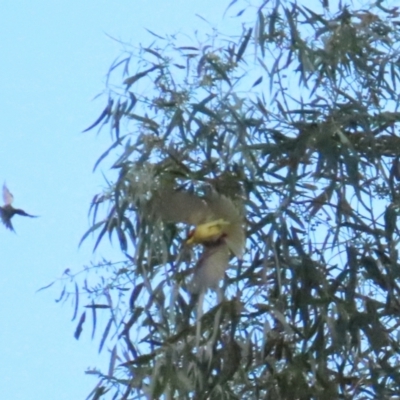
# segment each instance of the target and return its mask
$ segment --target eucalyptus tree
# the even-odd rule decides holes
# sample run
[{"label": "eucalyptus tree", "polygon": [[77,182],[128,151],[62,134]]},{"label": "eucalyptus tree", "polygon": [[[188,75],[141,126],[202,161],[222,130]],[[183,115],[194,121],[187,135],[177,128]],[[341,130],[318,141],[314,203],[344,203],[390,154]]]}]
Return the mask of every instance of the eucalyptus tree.
[{"label": "eucalyptus tree", "polygon": [[[111,133],[110,147],[100,156],[95,168],[103,166],[105,190],[95,195],[90,208],[93,223],[83,239],[95,234],[95,251],[107,237],[120,249],[120,257],[86,268],[83,281],[80,274],[65,276],[61,299],[75,299],[76,337],[101,329],[100,351],[110,350],[109,371],[90,370],[99,379],[89,399],[177,398],[182,399],[386,399],[400,397],[399,348],[400,303],[397,214],[400,172],[399,105],[399,11],[379,1],[365,9],[341,5],[335,9],[324,0],[310,8],[309,2],[264,1],[256,6],[232,1],[225,12],[239,22],[236,36],[212,31],[201,40],[176,36],[164,37],[154,33],[152,45],[133,46],[110,67],[104,111],[88,129]],[[190,227],[185,208],[196,212],[198,203],[206,204],[210,192],[229,200],[241,216],[246,238],[243,257],[227,250],[224,256],[227,264],[213,287],[204,286],[199,296],[190,285],[207,245],[187,243],[197,226]],[[197,200],[192,204],[176,202],[175,218],[164,218],[160,210],[181,192]],[[221,233],[230,220],[222,216],[217,232]],[[109,316],[106,326],[98,326],[98,315]]]}]

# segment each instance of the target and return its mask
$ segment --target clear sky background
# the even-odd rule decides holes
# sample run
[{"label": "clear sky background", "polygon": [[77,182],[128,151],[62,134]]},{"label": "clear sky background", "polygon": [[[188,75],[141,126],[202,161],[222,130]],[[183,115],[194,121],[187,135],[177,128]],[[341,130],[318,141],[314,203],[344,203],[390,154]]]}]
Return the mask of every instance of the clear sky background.
[{"label": "clear sky background", "polygon": [[222,28],[231,21],[229,17],[221,18],[229,1],[201,0],[108,0],[61,1],[2,0],[0,4],[0,39],[1,43],[0,82],[0,185],[5,179],[15,198],[14,205],[41,217],[35,220],[16,216],[13,220],[16,235],[0,225],[0,395],[2,399],[57,400],[85,399],[97,381],[83,372],[89,367],[106,367],[108,360],[107,348],[103,356],[97,354],[100,330],[93,343],[87,328],[78,342],[73,337],[76,322],[71,323],[72,311],[70,304],[56,304],[54,300],[59,293],[58,287],[36,293],[37,289],[58,278],[67,267],[74,271],[106,254],[103,246],[96,255],[92,256],[92,244],[88,241],[78,250],[78,242],[89,226],[87,214],[92,196],[100,191],[103,183],[102,173],[92,174],[93,164],[110,143],[106,130],[100,135],[80,132],[94,121],[105,106],[105,99],[93,100],[104,88],[105,76],[113,60],[121,54],[123,47],[107,35],[135,45],[148,44],[154,39],[145,29],[149,29],[159,34],[186,33],[192,36],[193,30],[206,31],[210,27],[196,13],[211,22],[211,26]]}]

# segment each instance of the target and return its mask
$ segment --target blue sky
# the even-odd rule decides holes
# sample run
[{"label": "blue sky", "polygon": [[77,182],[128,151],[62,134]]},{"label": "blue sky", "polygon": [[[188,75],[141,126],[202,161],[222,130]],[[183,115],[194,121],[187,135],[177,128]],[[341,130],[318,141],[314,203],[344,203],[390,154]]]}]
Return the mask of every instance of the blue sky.
[{"label": "blue sky", "polygon": [[1,49],[0,78],[1,100],[0,184],[5,179],[15,198],[14,205],[41,217],[37,219],[17,217],[13,219],[16,235],[0,226],[0,309],[1,313],[0,346],[0,392],[3,399],[57,400],[84,399],[97,381],[84,374],[86,367],[107,366],[108,354],[97,355],[98,340],[92,342],[87,331],[78,342],[73,337],[76,322],[71,323],[72,309],[68,303],[62,306],[53,300],[59,293],[57,288],[35,293],[38,289],[60,276],[65,269],[79,270],[81,266],[108,254],[105,246],[96,255],[92,255],[92,244],[87,242],[78,250],[78,242],[89,226],[87,214],[90,200],[102,188],[103,180],[101,173],[92,174],[93,164],[109,144],[106,131],[101,135],[80,132],[95,120],[105,105],[104,98],[93,100],[96,95],[103,91],[106,73],[113,60],[121,54],[122,47],[107,35],[135,45],[148,44],[154,39],[144,28],[149,29],[159,34],[186,33],[191,35],[194,29],[205,32],[210,26],[195,15],[199,14],[218,28],[230,23],[229,18],[221,19],[228,2],[211,0],[173,0],[65,1],[3,0],[0,5],[0,27]]}]

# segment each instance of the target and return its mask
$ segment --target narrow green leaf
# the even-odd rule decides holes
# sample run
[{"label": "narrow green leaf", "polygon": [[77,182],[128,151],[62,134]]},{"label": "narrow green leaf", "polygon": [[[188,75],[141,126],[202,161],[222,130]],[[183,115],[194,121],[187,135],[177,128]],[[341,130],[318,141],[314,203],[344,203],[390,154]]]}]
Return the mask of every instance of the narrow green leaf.
[{"label": "narrow green leaf", "polygon": [[252,88],[258,85],[262,82],[263,78],[261,75],[257,80],[253,83]]},{"label": "narrow green leaf", "polygon": [[56,303],[60,302],[63,298],[66,292],[66,286],[64,286],[60,295],[58,299],[55,300]]},{"label": "narrow green leaf", "polygon": [[252,28],[249,28],[240,46],[239,47],[236,58],[236,62],[239,62],[242,58],[251,37],[252,32]]},{"label": "narrow green leaf", "polygon": [[81,334],[83,329],[83,325],[85,321],[86,317],[86,312],[87,311],[83,312],[81,316],[75,331],[74,336],[76,340],[78,340]]},{"label": "narrow green leaf", "polygon": [[113,104],[113,100],[111,99],[110,98],[106,107],[102,112],[100,116],[97,118],[95,122],[83,131],[83,133],[88,131],[92,129],[96,126],[105,118],[111,115],[112,106]]},{"label": "narrow green leaf", "polygon": [[153,66],[153,67],[146,70],[138,73],[130,77],[125,79],[123,83],[126,85],[127,85],[127,89],[133,85],[136,82],[146,76],[150,73],[161,68],[158,66]]},{"label": "narrow green leaf", "polygon": [[99,348],[98,352],[100,353],[101,352],[105,342],[107,338],[110,331],[113,320],[113,317],[111,317],[108,322],[103,334],[102,339],[101,339]]},{"label": "narrow green leaf", "polygon": [[114,373],[115,365],[117,357],[117,349],[116,345],[115,345],[112,350],[111,353],[109,365],[108,372],[108,377],[112,378]]},{"label": "narrow green leaf", "polygon": [[91,337],[93,341],[95,333],[95,332],[97,324],[97,315],[96,308],[92,308],[92,333]]},{"label": "narrow green leaf", "polygon": [[146,53],[147,52],[153,55],[164,62],[166,62],[165,58],[159,54],[159,53],[154,50],[150,48],[145,48],[143,49]]},{"label": "narrow green leaf", "polygon": [[110,307],[109,305],[105,304],[96,304],[92,303],[94,304],[88,305],[83,306],[86,308],[95,309],[109,309]]},{"label": "narrow green leaf", "polygon": [[123,135],[125,136],[121,137],[112,144],[98,159],[95,164],[93,168],[93,172],[95,172],[96,169],[103,159],[107,157],[113,149],[114,150],[117,146],[121,145],[122,141],[127,137],[127,135]]},{"label": "narrow green leaf", "polygon": [[36,292],[37,293],[50,287],[56,282],[54,281],[49,284],[43,287],[39,288]]},{"label": "narrow green leaf", "polygon": [[79,243],[79,247],[87,237],[92,233],[97,230],[100,226],[105,225],[106,227],[105,222],[107,221],[100,221],[93,225],[82,237]]},{"label": "narrow green leaf", "polygon": [[145,284],[141,283],[137,285],[136,285],[132,291],[129,301],[129,305],[131,310],[133,310],[135,306],[135,301],[136,303],[137,298],[141,292],[142,289],[144,285]]},{"label": "narrow green leaf", "polygon": [[74,309],[74,313],[73,316],[72,321],[74,321],[77,315],[79,304],[79,291],[77,283],[75,281],[75,299],[74,303],[75,303]]}]

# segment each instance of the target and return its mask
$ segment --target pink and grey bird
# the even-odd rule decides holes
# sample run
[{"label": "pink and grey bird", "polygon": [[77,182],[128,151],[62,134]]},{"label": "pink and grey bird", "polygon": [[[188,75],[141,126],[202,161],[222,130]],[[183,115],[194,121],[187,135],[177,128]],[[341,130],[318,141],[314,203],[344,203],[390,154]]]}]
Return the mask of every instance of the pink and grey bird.
[{"label": "pink and grey bird", "polygon": [[25,212],[24,210],[15,208],[12,205],[14,197],[13,196],[7,187],[5,183],[3,185],[3,197],[4,205],[1,207],[0,205],[0,217],[4,225],[10,230],[14,231],[11,221],[12,217],[16,214],[32,218],[36,218],[38,216],[31,215]]}]

